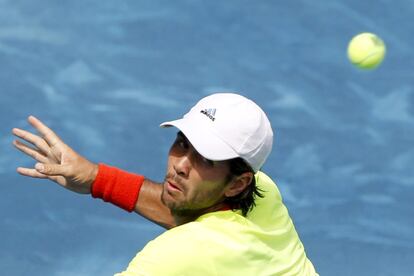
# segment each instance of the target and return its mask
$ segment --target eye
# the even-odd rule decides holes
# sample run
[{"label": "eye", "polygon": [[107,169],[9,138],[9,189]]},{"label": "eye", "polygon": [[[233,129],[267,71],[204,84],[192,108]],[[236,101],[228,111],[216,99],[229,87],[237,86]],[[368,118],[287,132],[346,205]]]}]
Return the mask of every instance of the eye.
[{"label": "eye", "polygon": [[177,142],[178,146],[184,149],[188,149],[188,143],[184,140],[180,140],[178,141]]},{"label": "eye", "polygon": [[209,167],[214,167],[215,162],[200,155],[200,159],[203,164]]},{"label": "eye", "polygon": [[180,148],[183,149],[187,149],[189,148],[189,144],[187,140],[187,139],[184,138],[183,135],[177,134],[176,140],[175,140],[174,144]]}]

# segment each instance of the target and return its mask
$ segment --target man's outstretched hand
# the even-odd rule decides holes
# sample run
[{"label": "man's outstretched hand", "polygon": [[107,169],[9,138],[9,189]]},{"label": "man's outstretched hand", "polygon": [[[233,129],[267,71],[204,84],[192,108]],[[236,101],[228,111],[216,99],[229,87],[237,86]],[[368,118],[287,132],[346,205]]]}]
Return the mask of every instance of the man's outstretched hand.
[{"label": "man's outstretched hand", "polygon": [[27,155],[38,161],[34,168],[26,168],[20,167],[16,171],[22,175],[37,178],[46,178],[51,180],[68,189],[78,193],[86,194],[91,193],[91,186],[96,177],[98,170],[98,165],[89,161],[77,153],[63,142],[55,133],[38,119],[33,116],[28,116],[28,122],[39,132],[40,136],[21,129],[15,128],[11,131],[14,135],[31,144],[31,146],[18,140],[13,140],[13,145],[18,149]]}]

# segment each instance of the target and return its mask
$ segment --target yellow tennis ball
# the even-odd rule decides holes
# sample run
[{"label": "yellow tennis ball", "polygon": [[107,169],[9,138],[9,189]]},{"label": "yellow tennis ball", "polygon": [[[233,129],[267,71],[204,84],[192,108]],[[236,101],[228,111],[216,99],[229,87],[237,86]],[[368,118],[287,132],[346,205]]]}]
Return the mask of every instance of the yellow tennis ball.
[{"label": "yellow tennis ball", "polygon": [[365,69],[371,69],[375,68],[380,65],[383,60],[385,56],[386,51],[386,47],[382,39],[376,35],[372,33],[361,33],[352,38],[348,46],[348,57],[352,64],[360,68]]}]

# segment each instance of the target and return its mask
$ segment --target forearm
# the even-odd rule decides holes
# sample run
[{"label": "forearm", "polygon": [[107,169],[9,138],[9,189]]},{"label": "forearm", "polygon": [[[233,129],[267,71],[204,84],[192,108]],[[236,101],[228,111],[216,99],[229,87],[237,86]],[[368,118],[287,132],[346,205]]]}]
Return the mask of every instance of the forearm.
[{"label": "forearm", "polygon": [[172,216],[169,209],[162,203],[161,199],[161,195],[163,186],[148,179],[145,179],[140,191],[136,205],[134,211],[142,216],[163,227],[169,229],[176,225]]},{"label": "forearm", "polygon": [[161,202],[162,185],[156,183],[150,180],[145,178],[141,175],[131,173],[103,164],[99,164],[98,172],[92,186],[91,192],[93,197],[102,199],[107,202],[110,202],[123,209],[130,212],[134,211],[142,216],[167,229],[174,227],[175,224],[168,208]]}]

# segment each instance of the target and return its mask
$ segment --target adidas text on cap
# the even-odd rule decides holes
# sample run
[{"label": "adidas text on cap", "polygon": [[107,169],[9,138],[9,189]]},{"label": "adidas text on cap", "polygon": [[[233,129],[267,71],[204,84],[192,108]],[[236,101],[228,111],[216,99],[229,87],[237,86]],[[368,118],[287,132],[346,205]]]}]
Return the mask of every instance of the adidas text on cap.
[{"label": "adidas text on cap", "polygon": [[195,148],[199,154],[208,159],[215,161],[227,160],[239,157],[245,160],[252,168],[256,172],[262,167],[271,151],[273,140],[273,134],[270,122],[262,109],[252,101],[240,95],[231,93],[216,93],[202,99],[181,119],[162,123],[160,127],[166,127],[175,126],[183,133]]}]

